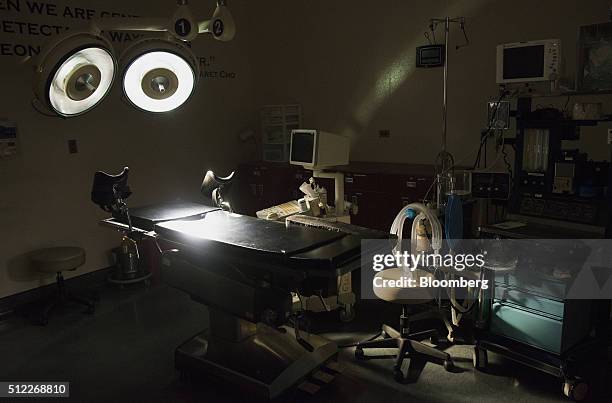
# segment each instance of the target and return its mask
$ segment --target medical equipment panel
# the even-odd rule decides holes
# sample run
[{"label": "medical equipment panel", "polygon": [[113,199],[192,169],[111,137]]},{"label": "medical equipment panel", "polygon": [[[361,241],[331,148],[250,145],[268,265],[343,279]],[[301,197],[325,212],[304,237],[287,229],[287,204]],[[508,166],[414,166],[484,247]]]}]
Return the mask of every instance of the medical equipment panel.
[{"label": "medical equipment panel", "polygon": [[497,66],[496,79],[498,84],[513,83],[544,81],[552,81],[558,79],[560,70],[561,50],[561,45],[560,40],[556,39],[521,42],[502,44],[497,46]]},{"label": "medical equipment panel", "polygon": [[471,171],[471,195],[476,198],[497,199],[505,200],[509,198],[510,194],[510,175],[506,172]]},{"label": "medical equipment panel", "polygon": [[421,46],[416,48],[416,67],[439,67],[444,66],[445,60],[445,45],[441,44],[434,44],[430,45]]}]

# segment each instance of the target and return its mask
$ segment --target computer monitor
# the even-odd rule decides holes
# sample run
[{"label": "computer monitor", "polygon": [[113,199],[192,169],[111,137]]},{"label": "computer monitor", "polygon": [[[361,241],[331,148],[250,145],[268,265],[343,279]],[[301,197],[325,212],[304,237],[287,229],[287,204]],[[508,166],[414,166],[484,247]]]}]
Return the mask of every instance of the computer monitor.
[{"label": "computer monitor", "polygon": [[344,136],[317,130],[305,129],[297,129],[292,131],[291,135],[290,156],[290,164],[295,165],[299,165],[309,169],[315,170],[328,167],[343,165],[347,165],[349,161],[349,139]]}]

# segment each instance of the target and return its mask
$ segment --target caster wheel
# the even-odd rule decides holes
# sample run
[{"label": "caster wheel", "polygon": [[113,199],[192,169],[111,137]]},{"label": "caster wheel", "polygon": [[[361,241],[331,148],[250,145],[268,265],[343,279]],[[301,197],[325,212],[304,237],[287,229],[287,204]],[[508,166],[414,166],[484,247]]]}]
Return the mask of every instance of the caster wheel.
[{"label": "caster wheel", "polygon": [[346,323],[352,322],[355,319],[356,315],[353,305],[346,305],[339,309],[339,318],[341,322]]},{"label": "caster wheel", "polygon": [[365,355],[363,349],[359,347],[358,346],[355,350],[355,358],[359,360],[363,360],[365,359]]},{"label": "caster wheel", "polygon": [[453,371],[455,367],[453,361],[450,359],[446,359],[448,360],[445,360],[443,365],[446,371],[451,372]]},{"label": "caster wheel", "polygon": [[588,396],[589,390],[589,386],[587,382],[580,380],[566,380],[563,385],[563,391],[564,395],[573,401],[581,401],[585,400]]},{"label": "caster wheel", "polygon": [[393,376],[395,381],[399,383],[402,383],[404,380],[404,375],[400,368],[395,368],[393,371]]},{"label": "caster wheel", "polygon": [[473,367],[478,370],[483,370],[487,367],[488,363],[488,356],[487,351],[481,348],[475,347],[472,354]]},{"label": "caster wheel", "polygon": [[85,312],[85,313],[89,315],[93,315],[95,312],[95,307],[93,304],[87,308]]},{"label": "caster wheel", "polygon": [[40,317],[38,321],[38,324],[41,326],[47,326],[49,322],[49,318],[47,317]]}]

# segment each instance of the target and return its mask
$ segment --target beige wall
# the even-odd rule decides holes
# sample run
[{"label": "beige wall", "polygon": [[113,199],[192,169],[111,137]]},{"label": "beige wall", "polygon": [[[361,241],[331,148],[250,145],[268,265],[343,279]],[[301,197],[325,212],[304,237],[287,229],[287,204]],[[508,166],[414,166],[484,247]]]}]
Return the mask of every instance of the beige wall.
[{"label": "beige wall", "polygon": [[[352,135],[351,159],[358,160],[431,163],[439,150],[441,135],[442,69],[415,69],[415,47],[428,43],[424,36],[430,17],[465,16],[471,45],[456,51],[453,46],[464,41],[457,26],[452,28],[449,61],[449,101],[448,146],[457,160],[473,161],[481,129],[486,123],[485,102],[498,96],[495,81],[495,45],[502,43],[537,39],[558,38],[562,39],[568,75],[573,76],[575,67],[577,29],[581,25],[607,21],[611,2],[602,0],[431,0],[427,1],[397,0],[366,1],[360,0],[306,1],[263,0],[251,15],[260,22],[254,27],[258,44],[254,49],[254,71],[257,78],[257,104],[299,102],[303,104],[305,125]],[[609,158],[605,127],[584,130],[594,158]],[[564,98],[536,100],[535,104],[564,104]],[[378,129],[391,129],[391,137],[385,140],[378,137]],[[439,41],[443,36],[441,26],[436,34]],[[612,103],[604,111],[612,113]]]},{"label": "beige wall", "polygon": [[[122,100],[118,80],[110,96],[98,107],[84,116],[67,120],[42,116],[33,110],[30,104],[32,99],[31,63],[19,64],[20,58],[12,56],[0,56],[0,117],[16,122],[19,130],[19,156],[9,160],[0,160],[0,298],[50,282],[53,278],[42,279],[28,270],[23,254],[34,249],[57,245],[75,245],[84,247],[87,252],[87,263],[75,275],[109,266],[108,250],[119,242],[118,234],[97,225],[97,220],[106,215],[89,201],[93,173],[97,170],[118,171],[125,165],[131,168],[130,184],[135,193],[129,202],[134,205],[172,198],[197,199],[202,174],[209,167],[225,170],[233,167],[238,161],[253,158],[252,149],[238,141],[238,134],[247,127],[253,127],[256,115],[253,108],[251,70],[246,54],[249,26],[246,1],[232,1],[232,11],[240,25],[236,39],[230,43],[220,43],[208,37],[193,42],[194,53],[203,57],[214,56],[214,63],[205,69],[216,71],[222,70],[236,72],[236,79],[204,79],[200,81],[193,99],[178,111],[158,116],[139,112]],[[175,1],[98,1],[54,1],[61,13],[65,6],[88,8],[151,16],[169,16],[175,8]],[[21,12],[2,10],[5,0],[0,0],[0,19],[62,25],[77,27],[80,21],[60,17],[29,15],[25,0],[20,0]],[[23,43],[35,45],[45,41],[44,37],[0,33],[0,43]],[[208,0],[192,5],[193,12],[202,19],[209,17],[214,9],[214,0]],[[68,139],[78,140],[79,154],[68,154]],[[119,50],[125,45],[115,44]]]},{"label": "beige wall", "polygon": [[[458,160],[472,161],[485,116],[484,103],[495,96],[495,44],[530,39],[560,38],[563,42],[567,74],[573,76],[577,26],[607,20],[610,1],[598,0],[492,0],[422,1],[402,0],[360,1],[351,0],[233,0],[229,2],[238,24],[237,40],[226,45],[206,38],[193,43],[197,56],[215,56],[211,70],[229,70],[238,73],[235,80],[202,80],[192,101],[177,112],[161,116],[146,115],[121,102],[118,85],[105,103],[81,118],[65,120],[44,117],[31,110],[30,64],[20,65],[17,57],[0,56],[0,117],[18,122],[20,138],[20,156],[0,163],[0,298],[51,281],[32,276],[24,265],[23,254],[35,248],[65,244],[81,245],[88,250],[88,263],[80,273],[108,266],[107,251],[117,243],[117,234],[97,226],[96,221],[104,216],[88,199],[93,171],[100,169],[114,171],[127,164],[132,168],[133,205],[176,197],[197,199],[197,186],[203,170],[209,167],[229,169],[242,160],[258,158],[251,143],[241,144],[237,134],[248,127],[257,127],[256,110],[262,105],[297,101],[303,105],[305,125],[345,133],[352,137],[352,160],[431,163],[440,146],[442,70],[415,70],[414,65],[415,46],[427,43],[423,35],[430,17],[465,16],[471,45],[458,51],[450,48],[449,107],[449,149]],[[174,1],[131,1],[86,1],[89,8],[143,15],[170,15]],[[595,159],[609,158],[605,127],[585,129],[584,142]],[[71,25],[78,21],[58,17],[35,17],[2,10],[8,0],[0,0],[0,19],[48,21]],[[191,2],[197,16],[206,16],[213,7],[214,0]],[[0,33],[0,43],[13,41],[36,42],[42,38]],[[79,153],[73,156],[67,152],[67,139],[78,139]],[[544,99],[535,103],[562,105],[566,99]],[[391,129],[391,138],[378,139],[378,129]],[[67,5],[79,6],[77,0],[56,1],[60,9]],[[452,33],[452,44],[464,40],[456,27]],[[605,113],[612,113],[612,105],[607,103]]]}]

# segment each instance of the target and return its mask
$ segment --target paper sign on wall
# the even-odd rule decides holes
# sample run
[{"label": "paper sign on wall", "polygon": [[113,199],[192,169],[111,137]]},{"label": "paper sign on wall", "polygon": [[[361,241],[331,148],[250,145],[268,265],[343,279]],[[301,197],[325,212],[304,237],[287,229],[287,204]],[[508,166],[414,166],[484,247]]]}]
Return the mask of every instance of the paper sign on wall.
[{"label": "paper sign on wall", "polygon": [[17,125],[12,122],[0,122],[0,158],[7,158],[13,156],[17,154]]}]

